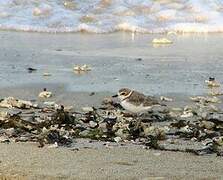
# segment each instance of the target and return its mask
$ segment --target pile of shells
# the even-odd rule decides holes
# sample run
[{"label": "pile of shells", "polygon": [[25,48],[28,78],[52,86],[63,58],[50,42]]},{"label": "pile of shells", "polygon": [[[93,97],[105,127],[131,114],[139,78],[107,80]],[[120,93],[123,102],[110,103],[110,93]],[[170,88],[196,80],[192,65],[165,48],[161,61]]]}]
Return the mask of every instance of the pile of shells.
[{"label": "pile of shells", "polygon": [[[57,104],[53,102],[45,102],[41,104],[36,104],[30,101],[26,101],[10,97],[0,100],[0,142],[8,143],[11,142],[38,142],[40,148],[47,144],[53,144],[56,146],[71,146],[75,138],[88,138],[97,140],[117,142],[129,142],[141,145],[146,148],[150,148],[168,151],[175,151],[190,152],[199,155],[214,153],[222,157],[223,153],[223,113],[215,104],[220,103],[220,99],[214,96],[206,97],[199,96],[190,98],[194,103],[183,108],[170,108],[165,106],[155,107],[150,111],[138,117],[132,114],[127,113],[118,103],[109,98],[104,99],[104,100],[99,108],[89,107],[83,107],[82,112],[76,112],[72,109]],[[182,146],[182,144],[193,144],[189,146]]]}]

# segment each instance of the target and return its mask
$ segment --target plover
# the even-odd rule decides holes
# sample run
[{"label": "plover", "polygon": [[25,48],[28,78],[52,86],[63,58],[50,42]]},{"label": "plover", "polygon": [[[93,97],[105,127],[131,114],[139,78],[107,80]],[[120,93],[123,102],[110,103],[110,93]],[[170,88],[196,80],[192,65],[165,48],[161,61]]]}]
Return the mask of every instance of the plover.
[{"label": "plover", "polygon": [[119,90],[118,94],[117,94],[111,97],[118,97],[121,102],[121,106],[126,110],[130,112],[138,114],[139,113],[144,113],[151,109],[153,107],[158,105],[159,106],[163,105],[161,104],[153,97],[147,96],[139,92],[132,90],[131,90],[127,88],[123,88]]}]

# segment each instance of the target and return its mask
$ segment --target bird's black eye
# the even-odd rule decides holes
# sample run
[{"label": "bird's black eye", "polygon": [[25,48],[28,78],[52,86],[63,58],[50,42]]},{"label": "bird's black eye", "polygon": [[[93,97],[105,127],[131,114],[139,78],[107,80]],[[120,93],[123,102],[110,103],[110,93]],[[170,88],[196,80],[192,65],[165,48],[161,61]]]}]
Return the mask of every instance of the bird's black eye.
[{"label": "bird's black eye", "polygon": [[122,92],[121,95],[125,95],[125,92]]}]

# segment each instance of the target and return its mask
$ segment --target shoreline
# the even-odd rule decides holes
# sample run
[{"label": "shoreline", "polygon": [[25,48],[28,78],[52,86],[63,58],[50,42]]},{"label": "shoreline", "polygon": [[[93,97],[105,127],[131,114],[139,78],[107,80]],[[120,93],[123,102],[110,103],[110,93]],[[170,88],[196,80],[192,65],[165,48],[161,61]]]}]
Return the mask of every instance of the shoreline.
[{"label": "shoreline", "polygon": [[[223,79],[222,66],[223,53],[221,49],[223,42],[219,40],[222,35],[218,35],[211,37],[198,36],[196,40],[191,36],[171,36],[174,43],[168,46],[158,47],[153,47],[150,42],[159,35],[137,35],[133,41],[130,33],[117,33],[105,35],[85,34],[46,34],[14,32],[0,32],[1,43],[0,50],[5,53],[0,54],[0,77],[2,81],[0,85],[0,98],[11,96],[27,100],[36,100],[36,102],[52,101],[67,106],[73,106],[76,111],[87,106],[100,106],[103,99],[112,95],[121,87],[128,87],[141,91],[147,95],[164,96],[174,98],[173,102],[167,103],[169,107],[184,107],[191,103],[189,96],[200,95],[205,96],[208,89],[203,81],[213,75],[222,85]],[[197,156],[187,153],[158,151],[160,150],[146,150],[139,146],[115,146],[108,147],[92,142],[97,148],[89,148],[79,147],[82,143],[77,141],[78,150],[73,151],[62,147],[52,149],[45,147],[39,149],[37,144],[29,143],[14,143],[6,144],[0,143],[1,164],[0,173],[10,179],[14,177],[28,179],[107,179],[201,179],[206,178],[221,179],[223,163],[221,157],[215,157],[215,155]],[[72,69],[75,64],[86,64],[91,66],[92,70],[85,74],[75,74]],[[53,97],[45,100],[38,99],[38,95],[45,87],[53,93]],[[29,73],[26,68],[37,68],[36,72]],[[51,76],[44,77],[43,73],[50,73]],[[217,105],[222,109],[222,103]],[[95,95],[90,95],[93,91]]]}]

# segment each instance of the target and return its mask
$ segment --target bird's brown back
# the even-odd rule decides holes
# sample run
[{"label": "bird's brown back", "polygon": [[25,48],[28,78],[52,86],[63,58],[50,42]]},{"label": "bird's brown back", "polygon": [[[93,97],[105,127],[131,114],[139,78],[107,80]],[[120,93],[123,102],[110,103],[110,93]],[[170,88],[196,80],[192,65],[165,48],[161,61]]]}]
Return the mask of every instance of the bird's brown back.
[{"label": "bird's brown back", "polygon": [[143,103],[144,106],[149,106],[157,104],[159,104],[159,102],[154,98],[156,97],[146,96],[143,94],[136,91],[133,91],[131,95],[128,100],[132,102],[130,103],[134,103],[133,104],[138,106]]}]

